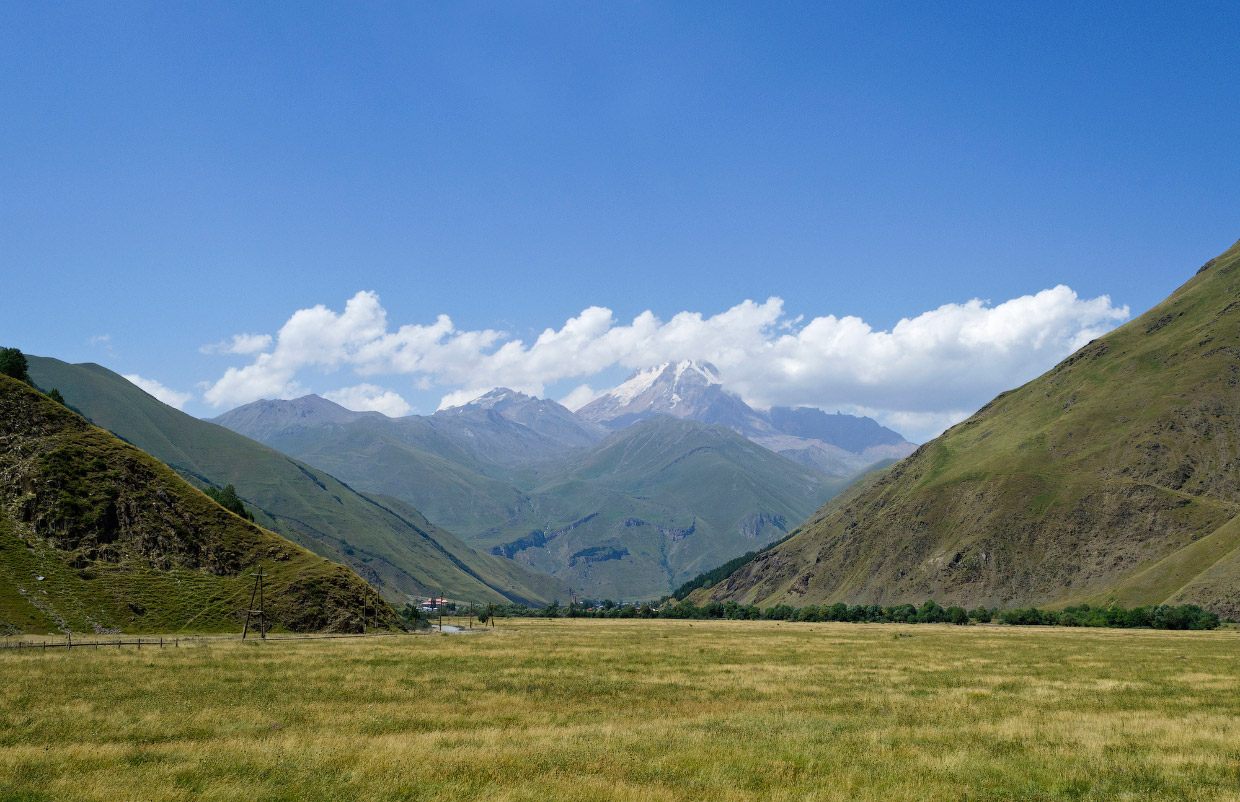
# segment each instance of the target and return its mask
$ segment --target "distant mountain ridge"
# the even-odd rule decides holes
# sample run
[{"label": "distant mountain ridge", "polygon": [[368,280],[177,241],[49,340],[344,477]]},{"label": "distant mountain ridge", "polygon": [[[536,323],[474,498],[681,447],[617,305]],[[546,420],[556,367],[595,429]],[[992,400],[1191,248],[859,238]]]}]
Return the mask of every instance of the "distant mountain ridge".
[{"label": "distant mountain ridge", "polygon": [[226,427],[260,441],[274,433],[300,429],[326,424],[352,422],[360,419],[382,417],[381,413],[354,411],[316,395],[308,395],[294,400],[260,400],[229,412],[231,425]]},{"label": "distant mountain ridge", "polygon": [[620,385],[577,410],[577,415],[615,430],[660,414],[727,427],[755,442],[800,463],[837,477],[854,474],[882,460],[904,457],[917,448],[900,435],[868,418],[840,414],[830,415],[815,408],[776,407],[765,413],[752,408],[739,397],[726,390],[718,370],[709,363],[688,360],[637,371]]},{"label": "distant mountain ridge", "polygon": [[1222,615],[1240,616],[1240,243],[1236,243],[1150,311],[1085,346],[1030,383],[1004,393],[866,486],[830,502],[785,543],[760,555],[696,598],[774,604],[918,602],[927,598],[964,606],[1197,603]]},{"label": "distant mountain ridge", "polygon": [[[482,432],[499,418],[524,427],[547,440],[548,450],[580,448],[597,442],[610,432],[606,427],[582,418],[555,401],[536,398],[505,388],[497,388],[468,403],[441,410],[430,416],[431,420],[445,425],[451,422],[464,427],[468,437],[477,443]],[[481,456],[489,460],[507,461],[528,459],[532,455],[527,444],[525,452],[519,453],[492,450]]]},{"label": "distant mountain ridge", "polygon": [[609,432],[605,427],[579,417],[552,400],[535,398],[506,388],[498,388],[466,404],[441,410],[429,416],[411,415],[394,419],[376,412],[356,412],[313,394],[291,400],[260,400],[239,407],[207,420],[280,449],[280,444],[296,440],[303,431],[364,422],[371,428],[391,432],[400,442],[477,467],[479,463],[506,463],[533,459],[589,445],[603,438]]},{"label": "distant mountain ridge", "polygon": [[283,430],[261,414],[269,402],[251,404],[213,419],[222,425],[244,427],[239,431],[347,481],[354,488],[400,498],[472,545],[562,579],[583,595],[627,598],[660,596],[690,576],[780,537],[846,483],[787,460],[725,428],[662,416],[650,417],[613,434],[600,424],[578,417],[559,404],[500,388],[469,403],[427,416],[350,418],[345,410],[325,415],[321,398],[282,402]]}]

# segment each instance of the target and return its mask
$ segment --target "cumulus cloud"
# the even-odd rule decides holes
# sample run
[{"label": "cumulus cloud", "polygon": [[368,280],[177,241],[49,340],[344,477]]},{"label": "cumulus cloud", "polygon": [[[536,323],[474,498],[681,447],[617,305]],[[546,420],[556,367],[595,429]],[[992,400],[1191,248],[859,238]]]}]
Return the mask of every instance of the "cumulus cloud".
[{"label": "cumulus cloud", "polygon": [[[295,312],[280,330],[271,351],[258,354],[248,366],[230,368],[204,395],[211,404],[244,403],[262,397],[291,397],[302,390],[296,379],[300,371],[349,369],[359,376],[407,375],[421,388],[444,387],[443,407],[467,402],[493,387],[504,386],[541,396],[547,384],[573,378],[586,379],[616,365],[633,370],[689,358],[713,362],[728,387],[754,406],[795,405],[873,409],[888,420],[948,421],[979,406],[998,392],[1031,379],[1059,359],[1128,318],[1128,307],[1115,307],[1108,296],[1085,300],[1063,285],[993,305],[978,299],[944,305],[898,323],[890,331],[875,330],[859,317],[826,315],[807,320],[786,316],[782,299],[747,300],[713,316],[684,311],[664,322],[647,310],[625,325],[604,307],[589,307],[557,329],[547,328],[531,343],[495,330],[458,330],[446,314],[427,324],[405,324],[391,331],[377,293],[358,292],[339,314],[321,305]],[[583,383],[564,400],[570,408],[595,391]]]},{"label": "cumulus cloud", "polygon": [[574,412],[583,407],[601,395],[604,391],[592,389],[588,384],[581,384],[575,388],[567,395],[558,401],[561,405]]},{"label": "cumulus cloud", "polygon": [[183,408],[185,404],[193,398],[192,394],[180,392],[167,387],[155,380],[145,378],[137,374],[127,374],[123,377],[160,401],[179,410]]},{"label": "cumulus cloud", "polygon": [[245,355],[258,353],[267,349],[273,341],[271,335],[242,333],[235,335],[230,339],[213,344],[200,346],[199,351],[205,354],[219,353]]},{"label": "cumulus cloud", "polygon": [[395,392],[370,383],[365,383],[324,393],[324,397],[348,409],[355,411],[375,411],[391,417],[402,417],[413,413],[413,407]]}]

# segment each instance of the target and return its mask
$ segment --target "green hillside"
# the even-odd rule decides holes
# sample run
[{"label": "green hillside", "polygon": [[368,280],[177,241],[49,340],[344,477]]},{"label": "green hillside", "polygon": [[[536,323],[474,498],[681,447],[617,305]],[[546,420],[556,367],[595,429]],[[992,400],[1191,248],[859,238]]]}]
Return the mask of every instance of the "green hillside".
[{"label": "green hillside", "polygon": [[890,469],[874,486],[820,512],[795,537],[743,567],[709,592],[709,597],[759,603],[918,602],[927,598],[964,605],[1196,602],[1224,614],[1240,615],[1240,459],[1240,242],[1151,311],[1086,346],[1037,379],[1000,397]]},{"label": "green hillside", "polygon": [[498,469],[501,476],[488,475],[488,467],[420,421],[367,420],[302,428],[296,431],[275,433],[262,442],[342,479],[355,488],[402,499],[420,509],[431,521],[465,538],[504,520],[516,525],[539,526],[538,517],[533,514],[525,494],[506,479],[507,469]]},{"label": "green hillside", "polygon": [[529,504],[553,524],[533,531],[508,522],[480,533],[475,540],[540,570],[552,572],[593,597],[646,598],[662,595],[699,573],[780,538],[849,481],[833,479],[781,457],[726,428],[660,416],[634,425],[561,463],[525,477]]},{"label": "green hillside", "polygon": [[451,598],[545,603],[568,594],[563,584],[517,565],[498,564],[488,555],[479,554],[423,519],[402,515],[380,501],[363,495],[328,474],[214,424],[201,421],[163,404],[115,373],[95,364],[71,365],[51,358],[29,357],[31,378],[41,387],[57,387],[69,403],[83,412],[90,420],[157,457],[197,486],[234,484],[239,496],[252,507],[256,522],[329,559],[348,565],[390,600],[400,602],[410,595],[448,594]]},{"label": "green hillside", "polygon": [[356,631],[360,628],[363,609],[377,610],[381,625],[396,626],[396,616],[368,585],[343,566],[329,562],[228,512],[153,458],[100,429],[18,381],[0,375],[0,593],[1,632],[235,631],[244,619],[257,564],[267,572],[265,612],[273,623],[288,630]]}]

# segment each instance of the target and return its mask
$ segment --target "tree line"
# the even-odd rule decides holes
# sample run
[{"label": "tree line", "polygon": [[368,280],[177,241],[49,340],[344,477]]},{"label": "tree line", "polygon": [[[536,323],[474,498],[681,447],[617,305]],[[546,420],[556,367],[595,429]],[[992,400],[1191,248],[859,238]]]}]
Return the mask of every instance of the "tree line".
[{"label": "tree line", "polygon": [[978,607],[968,610],[959,606],[943,607],[931,599],[920,605],[851,605],[840,603],[798,607],[782,604],[761,608],[756,605],[713,601],[700,605],[684,600],[667,602],[658,607],[647,603],[619,604],[606,600],[600,603],[576,602],[561,607],[556,601],[542,608],[492,605],[492,615],[557,618],[617,618],[717,620],[771,620],[811,622],[896,623],[945,623],[963,625],[994,622],[1016,626],[1032,625],[1078,627],[1147,628],[1175,630],[1209,630],[1219,627],[1220,616],[1196,605],[1149,605],[1129,609],[1118,605],[1104,607],[1085,604],[1056,610],[1028,607],[1005,610],[995,607]]}]

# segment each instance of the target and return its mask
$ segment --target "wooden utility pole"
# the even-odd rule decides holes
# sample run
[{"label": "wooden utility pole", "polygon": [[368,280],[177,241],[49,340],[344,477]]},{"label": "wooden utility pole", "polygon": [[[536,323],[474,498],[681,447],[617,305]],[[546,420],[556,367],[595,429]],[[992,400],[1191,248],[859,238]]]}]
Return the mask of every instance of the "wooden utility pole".
[{"label": "wooden utility pole", "polygon": [[[242,640],[246,639],[252,616],[257,614],[261,640],[265,640],[266,626],[264,607],[264,597],[263,578],[270,576],[264,573],[260,564],[257,571],[254,575],[255,583],[252,593],[251,599],[243,632]],[[258,608],[254,608],[255,596],[258,600]]]}]

